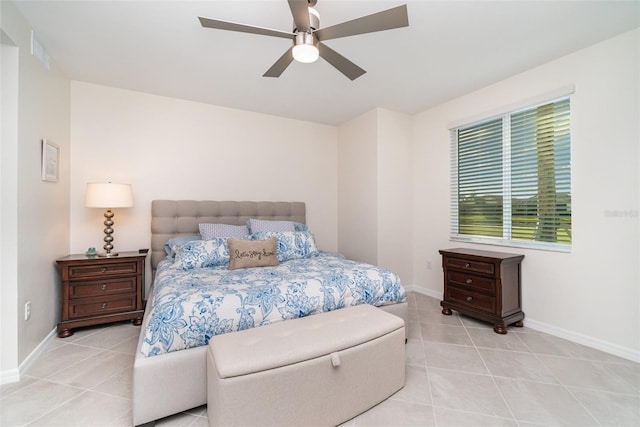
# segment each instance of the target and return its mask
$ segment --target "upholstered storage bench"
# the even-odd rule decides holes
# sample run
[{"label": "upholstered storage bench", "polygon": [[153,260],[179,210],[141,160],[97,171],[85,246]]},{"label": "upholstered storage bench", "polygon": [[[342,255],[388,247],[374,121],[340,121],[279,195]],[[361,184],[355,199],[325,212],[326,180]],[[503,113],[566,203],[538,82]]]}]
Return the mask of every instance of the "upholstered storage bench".
[{"label": "upholstered storage bench", "polygon": [[371,408],[403,387],[405,380],[405,337],[404,320],[370,305],[361,305],[213,337],[210,341],[207,354],[208,417],[210,426],[325,426],[337,425]]}]

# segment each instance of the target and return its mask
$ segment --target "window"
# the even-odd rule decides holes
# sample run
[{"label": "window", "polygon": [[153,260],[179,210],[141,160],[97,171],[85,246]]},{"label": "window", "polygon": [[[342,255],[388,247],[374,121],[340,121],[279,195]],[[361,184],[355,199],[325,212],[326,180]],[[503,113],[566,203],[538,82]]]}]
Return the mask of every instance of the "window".
[{"label": "window", "polygon": [[452,164],[451,193],[452,218],[451,235],[454,240],[560,250],[570,250],[571,243],[570,104],[570,98],[564,99],[506,114],[476,123],[451,129]]}]

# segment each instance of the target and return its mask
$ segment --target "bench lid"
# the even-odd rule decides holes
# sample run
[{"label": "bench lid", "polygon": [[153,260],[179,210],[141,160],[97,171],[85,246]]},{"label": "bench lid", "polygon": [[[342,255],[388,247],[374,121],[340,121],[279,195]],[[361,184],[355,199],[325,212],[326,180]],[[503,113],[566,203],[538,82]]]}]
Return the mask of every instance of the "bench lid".
[{"label": "bench lid", "polygon": [[388,334],[404,327],[404,322],[401,318],[370,305],[364,304],[296,319],[279,322],[242,331],[215,336],[210,340],[209,351],[213,355],[219,378],[228,378],[263,371],[301,362],[350,348]]}]

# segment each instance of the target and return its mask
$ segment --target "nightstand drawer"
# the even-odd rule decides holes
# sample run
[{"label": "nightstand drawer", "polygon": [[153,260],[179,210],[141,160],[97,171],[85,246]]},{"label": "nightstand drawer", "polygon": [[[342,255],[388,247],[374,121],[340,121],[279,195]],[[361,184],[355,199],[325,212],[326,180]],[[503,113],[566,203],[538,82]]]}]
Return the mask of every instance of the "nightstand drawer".
[{"label": "nightstand drawer", "polygon": [[462,285],[480,289],[488,291],[493,295],[495,294],[496,280],[491,278],[454,271],[449,271],[449,280],[451,285]]},{"label": "nightstand drawer", "polygon": [[495,272],[494,264],[479,261],[475,261],[466,259],[447,257],[446,260],[446,267],[457,268],[476,272],[483,273],[493,275]]},{"label": "nightstand drawer", "polygon": [[69,267],[69,279],[93,278],[101,276],[120,274],[137,274],[137,262],[122,262],[120,263],[108,263],[92,265],[77,265]]},{"label": "nightstand drawer", "polygon": [[135,310],[136,304],[136,294],[126,294],[122,295],[99,297],[89,298],[73,300],[69,302],[69,318],[78,318],[82,317],[125,312]]},{"label": "nightstand drawer", "polygon": [[495,312],[496,304],[496,299],[493,297],[469,291],[452,286],[448,286],[445,298],[450,301],[465,305],[469,307],[493,313]]},{"label": "nightstand drawer", "polygon": [[136,289],[137,279],[134,275],[133,277],[128,277],[112,279],[108,279],[88,281],[72,283],[69,286],[70,298],[82,298],[89,297],[122,293],[135,293]]}]

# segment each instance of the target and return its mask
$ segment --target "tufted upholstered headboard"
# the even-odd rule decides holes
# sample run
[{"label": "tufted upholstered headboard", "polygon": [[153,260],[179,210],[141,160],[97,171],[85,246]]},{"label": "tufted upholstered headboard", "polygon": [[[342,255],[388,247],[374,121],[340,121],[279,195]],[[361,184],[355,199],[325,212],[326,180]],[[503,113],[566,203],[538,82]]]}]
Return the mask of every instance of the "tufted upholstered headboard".
[{"label": "tufted upholstered headboard", "polygon": [[165,257],[164,244],[169,239],[180,235],[193,234],[199,234],[199,223],[220,223],[234,225],[244,225],[249,218],[276,220],[288,220],[306,224],[306,210],[304,202],[266,202],[232,201],[154,200],[152,204],[151,235],[151,267],[154,272],[159,262]]}]

